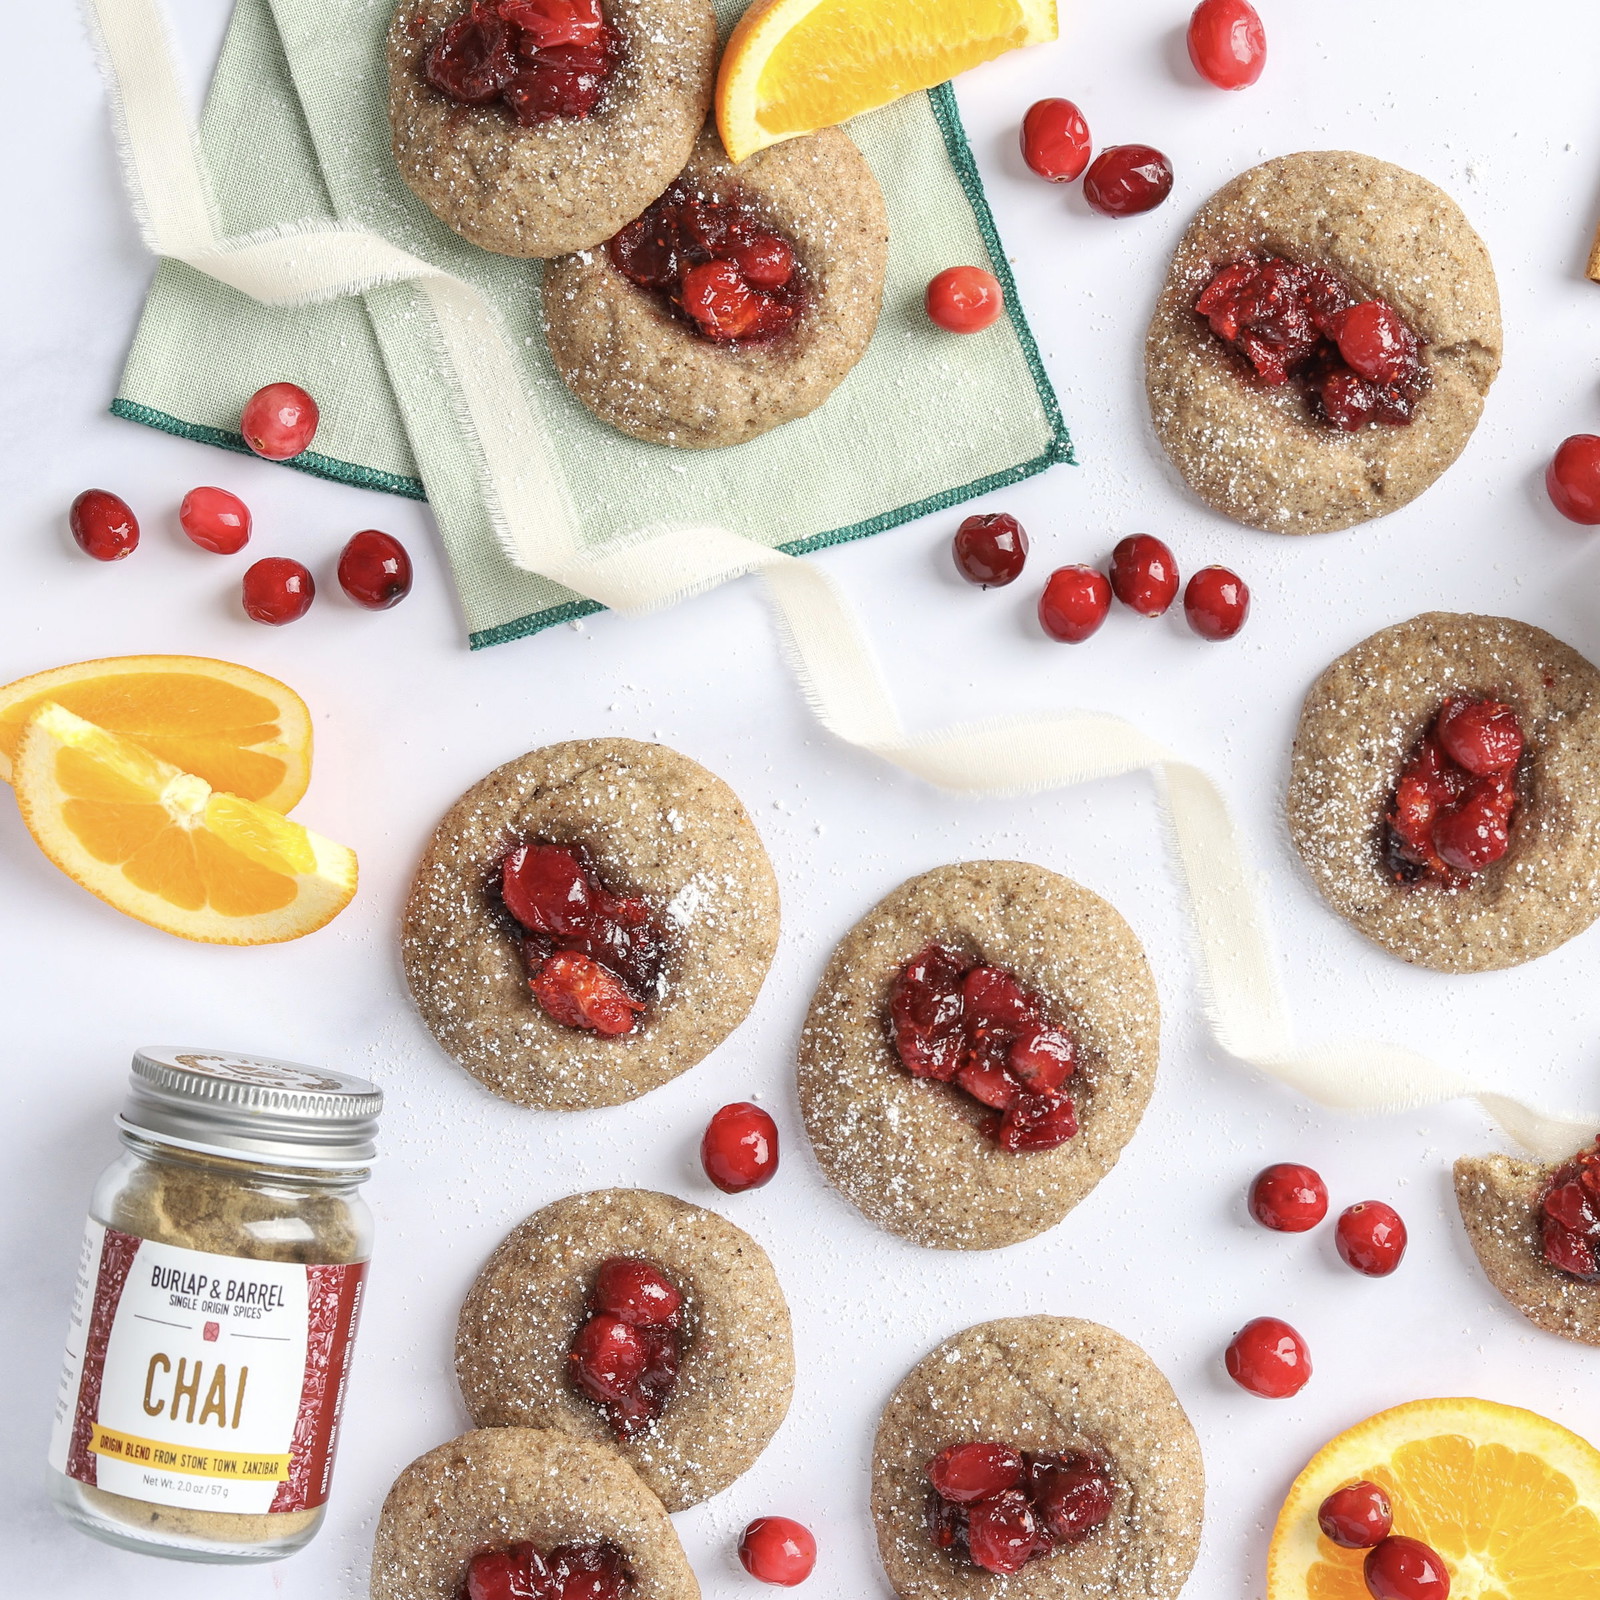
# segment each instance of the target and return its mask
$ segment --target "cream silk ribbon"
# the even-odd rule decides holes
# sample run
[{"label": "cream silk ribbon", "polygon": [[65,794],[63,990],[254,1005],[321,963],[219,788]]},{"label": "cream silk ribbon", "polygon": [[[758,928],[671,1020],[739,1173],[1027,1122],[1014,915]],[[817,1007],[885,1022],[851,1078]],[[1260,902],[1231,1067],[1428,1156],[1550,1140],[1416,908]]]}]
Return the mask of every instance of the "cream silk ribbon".
[{"label": "cream silk ribbon", "polygon": [[197,137],[180,89],[173,50],[158,0],[86,0],[100,33],[130,195],[148,244],[268,305],[299,305],[360,293],[381,282],[411,281],[426,295],[459,388],[465,436],[476,454],[490,516],[510,560],[617,610],[636,613],[667,606],[744,574],[759,572],[773,599],[790,658],[806,699],[829,732],[944,790],[985,795],[1036,792],[1148,768],[1168,816],[1198,935],[1205,1009],[1216,1040],[1228,1053],[1328,1107],[1363,1113],[1394,1112],[1470,1097],[1519,1145],[1542,1158],[1564,1158],[1596,1134],[1596,1121],[1552,1116],[1487,1089],[1417,1053],[1388,1043],[1348,1042],[1297,1050],[1243,851],[1222,796],[1207,776],[1116,717],[1087,713],[987,722],[908,736],[857,620],[833,582],[815,566],[716,526],[648,528],[599,549],[581,547],[571,504],[513,353],[479,291],[367,231],[311,221],[236,240],[219,238]]}]

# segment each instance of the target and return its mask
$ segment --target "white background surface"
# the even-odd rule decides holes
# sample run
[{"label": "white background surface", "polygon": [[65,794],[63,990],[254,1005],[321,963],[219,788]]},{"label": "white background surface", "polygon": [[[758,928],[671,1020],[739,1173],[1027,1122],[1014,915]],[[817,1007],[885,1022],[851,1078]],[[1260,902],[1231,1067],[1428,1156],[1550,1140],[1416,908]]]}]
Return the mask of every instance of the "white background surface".
[{"label": "white background surface", "polygon": [[[1448,1194],[1449,1160],[1494,1140],[1469,1107],[1366,1123],[1318,1113],[1218,1054],[1200,1025],[1183,908],[1143,778],[1025,802],[956,803],[829,741],[792,691],[756,586],[747,580],[659,618],[592,621],[470,656],[425,510],[159,435],[104,415],[150,270],[122,203],[98,81],[72,6],[11,7],[8,86],[0,105],[8,247],[0,261],[1,505],[0,680],[96,654],[170,650],[232,657],[289,679],[317,713],[317,774],[299,815],[361,853],[362,893],[331,929],[297,944],[254,952],[191,946],[123,919],[58,876],[0,796],[0,1031],[6,1062],[2,1548],[8,1597],[340,1600],[363,1594],[373,1516],[398,1468],[466,1425],[449,1367],[454,1313],[481,1260],[515,1220],[560,1194],[613,1183],[660,1187],[725,1211],[770,1249],[794,1310],[799,1376],[793,1411],[768,1452],[733,1489],[676,1521],[707,1596],[758,1593],[732,1557],[739,1529],[762,1512],[801,1517],[822,1546],[811,1600],[884,1595],[865,1505],[870,1441],[880,1403],[914,1360],[945,1335],[984,1317],[1043,1310],[1101,1319],[1143,1344],[1176,1384],[1204,1442],[1209,1517],[1188,1600],[1246,1600],[1260,1593],[1267,1534],[1287,1482],[1327,1436],[1381,1407],[1420,1395],[1466,1393],[1527,1405],[1595,1434],[1598,1354],[1539,1334],[1497,1299],[1475,1268]],[[1304,1037],[1341,1031],[1410,1041],[1546,1104],[1597,1107],[1595,931],[1523,971],[1454,980],[1403,968],[1333,919],[1300,874],[1279,816],[1298,699],[1319,667],[1372,630],[1430,607],[1513,614],[1600,658],[1600,537],[1558,519],[1539,487],[1545,459],[1568,432],[1600,430],[1600,289],[1580,272],[1600,198],[1600,14],[1582,1],[1262,4],[1273,52],[1262,84],[1231,96],[1197,82],[1182,51],[1183,0],[1074,6],[1063,42],[980,69],[959,86],[974,145],[1082,460],[990,499],[1024,518],[1036,545],[1025,581],[986,595],[957,581],[946,560],[949,514],[820,556],[861,606],[914,727],[1002,710],[1082,706],[1118,712],[1213,771],[1235,804],[1254,854]],[[84,1203],[105,1161],[130,1049],[148,1041],[234,1046],[371,1074],[390,1094],[374,1202],[380,1240],[328,1527],[309,1552],[267,1569],[186,1568],[100,1547],[60,1525],[40,1493],[48,1424]],[[836,937],[902,878],[941,862],[997,854],[1042,861],[1112,899],[1147,943],[1166,1009],[1162,1079],[1146,1122],[1113,1174],[1053,1233],[998,1255],[932,1255],[873,1231],[821,1182],[793,1111],[791,1055],[810,989]],[[495,764],[554,739],[603,733],[661,739],[725,775],[753,810],[786,896],[780,954],[751,1020],[702,1066],[633,1106],[561,1118],[499,1103],[443,1057],[407,1007],[396,958],[396,920],[417,853],[447,802]],[[1259,158],[1314,147],[1356,148],[1419,170],[1456,195],[1491,247],[1505,300],[1507,364],[1466,458],[1416,505],[1360,530],[1301,543],[1230,527],[1183,493],[1147,433],[1139,374],[1142,329],[1171,248],[1199,201]],[[1120,613],[1085,647],[1050,645],[1030,618],[1039,580],[1142,529],[1168,538],[1186,571],[1218,559],[1237,566],[1256,594],[1247,632],[1223,647]],[[1079,99],[1100,143],[1154,142],[1175,162],[1174,198],[1147,218],[1110,223],[1025,172],[1013,144],[1020,109],[1044,93]],[[1338,1205],[1390,1198],[1412,1227],[1411,1255],[1393,1280],[1366,1282],[1337,1263],[1329,1229],[1292,1239],[1250,1225],[1240,1198],[1253,1171],[1279,1158],[1319,1165]],[[245,621],[235,595],[244,564],[195,551],[175,530],[181,494],[208,481],[242,492],[258,519],[250,554],[300,555],[327,581],[311,616],[280,633]],[[788,1140],[780,1179],[756,1195],[716,1197],[693,1159],[709,1111],[749,1095],[772,1106]],[[1317,1374],[1299,1399],[1262,1403],[1227,1383],[1219,1354],[1237,1325],[1263,1313],[1288,1316],[1310,1340]],[[359,613],[330,581],[333,555],[352,530],[375,524],[405,539],[419,567],[415,594],[392,614]],[[79,555],[64,530],[68,501],[91,484],[122,492],[146,529],[135,559],[103,568]],[[225,6],[184,0],[176,19],[198,85],[215,51]]]}]

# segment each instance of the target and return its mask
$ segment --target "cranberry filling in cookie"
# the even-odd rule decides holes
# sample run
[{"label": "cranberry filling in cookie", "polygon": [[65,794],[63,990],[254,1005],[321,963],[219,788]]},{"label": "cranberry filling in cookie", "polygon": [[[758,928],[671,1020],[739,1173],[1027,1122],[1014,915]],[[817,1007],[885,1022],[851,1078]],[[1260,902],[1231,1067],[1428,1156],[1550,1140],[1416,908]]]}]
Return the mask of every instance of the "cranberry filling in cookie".
[{"label": "cranberry filling in cookie", "polygon": [[901,1063],[910,1075],[953,1084],[995,1113],[986,1123],[986,1133],[1004,1150],[1014,1153],[1052,1149],[1069,1141],[1077,1132],[1075,1106],[1060,1089],[1076,1070],[1076,1048],[1070,1033],[1046,1019],[1042,997],[1024,989],[1006,969],[968,960],[947,945],[929,944],[901,970],[890,995],[890,1030]]},{"label": "cranberry filling in cookie", "polygon": [[1276,256],[1238,260],[1215,273],[1193,308],[1262,385],[1273,387],[1295,383],[1318,419],[1351,433],[1370,423],[1407,427],[1429,382],[1419,340],[1394,308],[1379,300],[1362,298],[1334,273]]},{"label": "cranberry filling in cookie", "polygon": [[647,1260],[613,1256],[600,1264],[588,1297],[589,1316],[574,1338],[567,1358],[575,1387],[600,1407],[618,1440],[627,1441],[648,1429],[660,1416],[670,1398],[678,1376],[681,1348],[678,1329],[682,1295],[659,1268]]},{"label": "cranberry filling in cookie", "polygon": [[676,316],[704,338],[717,343],[750,344],[768,341],[787,331],[803,310],[803,288],[793,244],[765,224],[750,201],[736,193],[716,195],[679,182],[607,243],[610,261],[629,281],[653,293]]},{"label": "cranberry filling in cookie", "polygon": [[538,841],[517,846],[504,860],[500,885],[503,904],[522,930],[522,950],[532,992],[543,1009],[558,1023],[612,1037],[630,1033],[658,985],[664,950],[664,937],[643,898],[614,896],[607,888],[585,848]]},{"label": "cranberry filling in cookie", "polygon": [[1107,1520],[1115,1493],[1107,1465],[1099,1457],[1079,1450],[1056,1455],[1021,1452],[1006,1444],[970,1441],[948,1447],[927,1464],[926,1473],[931,1489],[927,1503],[928,1536],[935,1547],[994,1574],[1009,1575],[1059,1547],[1082,1542]]},{"label": "cranberry filling in cookie", "polygon": [[1539,1203],[1543,1254],[1546,1263],[1586,1282],[1600,1282],[1600,1143],[1594,1149],[1585,1150],[1554,1173]]},{"label": "cranberry filling in cookie", "polygon": [[481,1551],[469,1563],[464,1592],[465,1600],[620,1600],[634,1585],[622,1552],[609,1543],[576,1543],[560,1545],[544,1555],[532,1543],[518,1543],[505,1549]]},{"label": "cranberry filling in cookie", "polygon": [[474,0],[466,14],[445,28],[423,59],[423,76],[432,89],[461,105],[482,106],[500,101],[522,126],[532,126],[559,118],[585,119],[595,111],[623,53],[622,35],[606,22],[600,0]]},{"label": "cranberry filling in cookie", "polygon": [[1503,857],[1509,848],[1509,827],[1517,805],[1515,771],[1526,743],[1516,713],[1511,706],[1487,698],[1457,695],[1445,700],[1412,757],[1403,768],[1386,821],[1385,862],[1397,882],[1458,886]]}]

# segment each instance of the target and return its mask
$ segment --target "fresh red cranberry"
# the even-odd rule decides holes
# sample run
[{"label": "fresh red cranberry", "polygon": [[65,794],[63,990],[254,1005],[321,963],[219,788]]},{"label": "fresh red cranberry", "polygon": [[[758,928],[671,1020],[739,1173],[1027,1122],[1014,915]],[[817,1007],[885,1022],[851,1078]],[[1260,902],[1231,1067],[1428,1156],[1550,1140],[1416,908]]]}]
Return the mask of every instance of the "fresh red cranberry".
[{"label": "fresh red cranberry", "polygon": [[604,1407],[629,1398],[635,1390],[648,1362],[649,1352],[643,1333],[636,1325],[608,1313],[598,1313],[588,1318],[579,1330],[569,1351],[569,1365],[576,1383],[583,1393]]},{"label": "fresh red cranberry", "polygon": [[1475,776],[1486,777],[1507,774],[1515,768],[1523,753],[1524,737],[1514,708],[1500,702],[1457,696],[1448,700],[1437,715],[1435,731],[1444,752],[1461,767]]},{"label": "fresh red cranberry", "polygon": [[1310,1378],[1312,1369],[1308,1348],[1299,1333],[1280,1318],[1265,1317],[1252,1320],[1237,1333],[1225,1352],[1225,1366],[1231,1378],[1248,1392],[1263,1398],[1286,1398],[1297,1394]]},{"label": "fresh red cranberry", "polygon": [[1254,1180],[1249,1191],[1249,1209],[1253,1218],[1263,1226],[1276,1231],[1295,1233],[1307,1231],[1321,1223],[1328,1211],[1328,1191],[1319,1174],[1308,1166],[1295,1163],[1279,1163],[1265,1168]]},{"label": "fresh red cranberry", "polygon": [[85,553],[102,562],[120,561],[133,552],[139,541],[139,524],[126,502],[112,492],[99,489],[88,489],[75,496],[69,512],[69,526],[75,541]]},{"label": "fresh red cranberry", "polygon": [[990,273],[976,266],[963,265],[944,269],[929,282],[925,299],[927,315],[940,328],[955,334],[971,334],[985,330],[999,320],[1004,310],[1004,295],[998,280]]},{"label": "fresh red cranberry", "polygon": [[1323,1534],[1332,1542],[1344,1548],[1357,1549],[1371,1548],[1389,1536],[1393,1523],[1392,1507],[1389,1497],[1381,1487],[1369,1481],[1362,1480],[1338,1489],[1324,1499],[1318,1511],[1318,1523]]},{"label": "fresh red cranberry", "polygon": [[1086,565],[1070,565],[1056,569],[1048,578],[1038,603],[1038,619],[1045,633],[1055,641],[1075,643],[1086,641],[1099,629],[1108,614],[1112,592],[1110,584],[1102,573]]},{"label": "fresh red cranberry", "polygon": [[1000,1576],[1019,1572],[1040,1550],[1041,1538],[1038,1522],[1028,1497],[1021,1490],[1011,1489],[967,1507],[966,1542],[971,1561],[980,1568]]},{"label": "fresh red cranberry", "polygon": [[310,571],[298,561],[280,557],[268,557],[255,562],[244,574],[242,589],[244,610],[253,620],[271,625],[284,625],[304,616],[312,604],[315,594],[315,584]]},{"label": "fresh red cranberry", "polygon": [[[642,1433],[661,1415],[677,1381],[681,1352],[677,1321],[682,1294],[652,1264],[631,1258],[612,1258],[601,1264],[589,1297],[590,1316],[578,1330],[568,1352],[568,1369],[578,1390],[599,1405],[617,1438],[625,1440]],[[640,1321],[641,1312],[658,1320]]]},{"label": "fresh red cranberry", "polygon": [[961,523],[952,543],[956,567],[968,581],[986,587],[1008,585],[1022,573],[1029,549],[1029,540],[1021,524],[1012,516],[1002,513],[971,515]]},{"label": "fresh red cranberry", "polygon": [[1590,526],[1600,525],[1600,435],[1580,434],[1569,437],[1559,447],[1546,472],[1546,488],[1552,503],[1562,515],[1579,524]]},{"label": "fresh red cranberry", "polygon": [[1336,1244],[1341,1258],[1353,1269],[1369,1277],[1387,1277],[1398,1268],[1406,1250],[1407,1234],[1403,1221],[1395,1210],[1384,1202],[1372,1201],[1352,1205],[1342,1212],[1336,1224]]},{"label": "fresh red cranberry", "polygon": [[1080,109],[1071,101],[1061,98],[1047,98],[1034,103],[1025,114],[1021,130],[1021,149],[1024,160],[1032,171],[1051,182],[1064,183],[1076,180],[1088,165],[1092,148],[1090,130]]},{"label": "fresh red cranberry", "polygon": [[963,1442],[948,1447],[927,1463],[926,1472],[929,1483],[944,1500],[959,1504],[973,1503],[1021,1485],[1025,1474],[1025,1462],[1020,1452],[1006,1444],[983,1442]]},{"label": "fresh red cranberry", "polygon": [[1417,1540],[1399,1536],[1390,1536],[1370,1550],[1363,1565],[1365,1583],[1373,1600],[1447,1600],[1450,1593],[1450,1575],[1444,1561],[1431,1547]]},{"label": "fresh red cranberry", "polygon": [[1167,158],[1154,148],[1139,143],[1108,147],[1095,159],[1084,178],[1084,197],[1093,209],[1111,217],[1124,217],[1144,213],[1160,205],[1168,196],[1173,185],[1173,170]]},{"label": "fresh red cranberry", "polygon": [[246,444],[258,456],[277,461],[293,458],[309,448],[318,427],[319,413],[315,400],[302,388],[289,382],[277,382],[259,389],[246,403],[241,417],[241,430]]},{"label": "fresh red cranberry", "polygon": [[1419,357],[1419,342],[1395,310],[1382,302],[1369,300],[1359,303],[1340,313],[1332,322],[1333,336],[1343,359],[1358,376],[1380,386],[1401,382],[1415,366]]},{"label": "fresh red cranberry", "polygon": [[1170,548],[1155,536],[1140,534],[1124,538],[1114,548],[1110,568],[1110,585],[1117,599],[1141,615],[1154,618],[1163,615],[1176,597],[1179,586],[1178,568]]},{"label": "fresh red cranberry", "polygon": [[709,1121],[701,1143],[702,1166],[711,1182],[725,1193],[738,1193],[763,1186],[775,1176],[779,1162],[778,1130],[774,1120],[763,1108],[745,1101],[721,1107]]},{"label": "fresh red cranberry", "polygon": [[816,1558],[816,1542],[809,1529],[794,1520],[782,1517],[761,1517],[751,1522],[744,1531],[738,1553],[745,1570],[760,1581],[779,1586],[795,1586],[806,1580],[814,1569]]},{"label": "fresh red cranberry", "polygon": [[1066,1454],[1028,1457],[1029,1489],[1035,1510],[1044,1531],[1058,1544],[1075,1544],[1083,1541],[1108,1519],[1114,1500],[1114,1488],[1104,1461],[1080,1451]]},{"label": "fresh red cranberry", "polygon": [[1242,628],[1249,615],[1250,595],[1248,587],[1239,576],[1225,567],[1213,566],[1201,569],[1192,575],[1185,589],[1183,602],[1186,619],[1191,629],[1202,638],[1212,641],[1223,641],[1233,638]]},{"label": "fresh red cranberry", "polygon": [[472,1558],[468,1568],[466,1591],[467,1600],[547,1600],[554,1592],[550,1586],[550,1570],[543,1557],[533,1544],[521,1543],[502,1550],[481,1551]]},{"label": "fresh red cranberry", "polygon": [[1259,80],[1266,60],[1266,36],[1260,17],[1247,0],[1201,0],[1191,17],[1187,32],[1188,53],[1196,71],[1212,85],[1227,90],[1243,89]]},{"label": "fresh red cranberry", "polygon": [[412,582],[412,565],[408,554],[400,542],[387,533],[368,528],[353,535],[341,552],[337,569],[338,582],[349,598],[365,608],[375,610],[390,609],[410,592]]},{"label": "fresh red cranberry", "polygon": [[558,950],[544,959],[529,981],[534,995],[551,1018],[564,1026],[592,1031],[610,1037],[631,1033],[645,1004],[633,996],[614,973],[589,956],[573,950]]},{"label": "fresh red cranberry", "polygon": [[200,486],[189,491],[181,502],[179,513],[180,526],[188,538],[201,549],[220,554],[235,554],[248,542],[252,527],[251,513],[244,502],[227,490],[210,486]]},{"label": "fresh red cranberry", "polygon": [[636,1327],[677,1327],[682,1303],[682,1294],[652,1262],[640,1258],[612,1257],[604,1261],[597,1270],[589,1300],[593,1311],[607,1314]]}]

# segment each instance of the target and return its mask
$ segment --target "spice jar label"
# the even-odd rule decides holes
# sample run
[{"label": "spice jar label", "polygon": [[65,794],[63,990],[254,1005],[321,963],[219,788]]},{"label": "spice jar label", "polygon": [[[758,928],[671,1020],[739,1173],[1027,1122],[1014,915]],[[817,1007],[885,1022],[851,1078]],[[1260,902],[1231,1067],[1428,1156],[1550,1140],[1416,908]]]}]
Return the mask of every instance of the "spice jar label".
[{"label": "spice jar label", "polygon": [[338,1426],[363,1292],[366,1263],[306,1265],[211,1254],[142,1239],[90,1221],[85,1234],[50,1453],[52,1467],[84,1483],[144,1502],[246,1514],[290,1512],[318,1507],[328,1499]]}]

